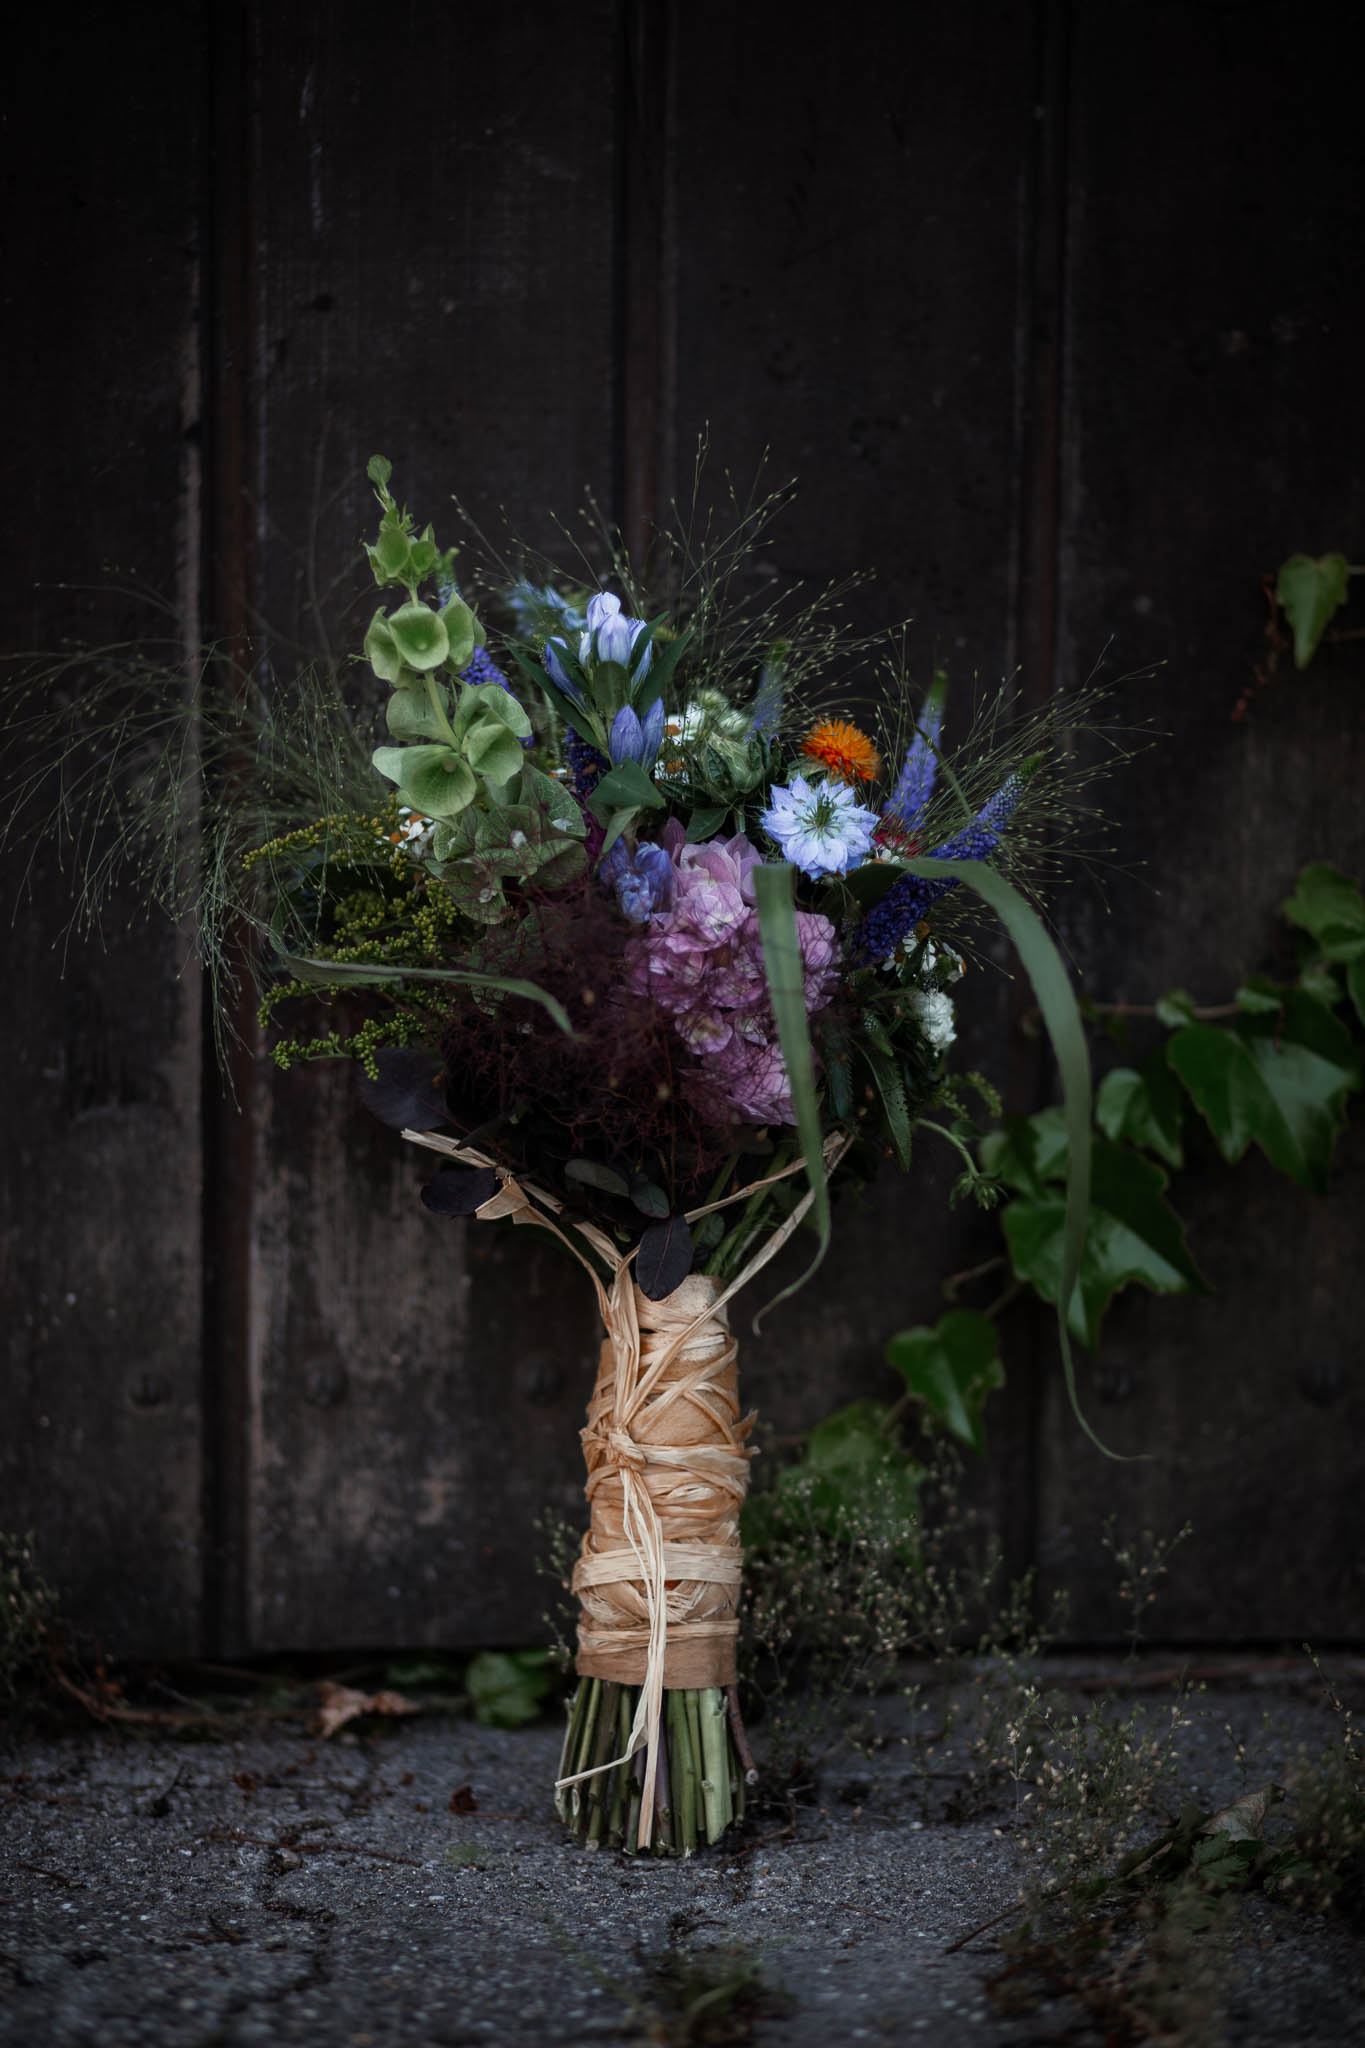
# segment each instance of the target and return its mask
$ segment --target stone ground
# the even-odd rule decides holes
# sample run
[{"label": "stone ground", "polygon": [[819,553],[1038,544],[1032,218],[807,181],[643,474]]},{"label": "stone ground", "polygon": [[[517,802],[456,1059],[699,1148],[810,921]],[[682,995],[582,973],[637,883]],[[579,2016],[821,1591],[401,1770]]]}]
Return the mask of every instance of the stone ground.
[{"label": "stone ground", "polygon": [[[555,1729],[491,1732],[464,1720],[417,1718],[313,1740],[299,1723],[259,1723],[229,1739],[192,1740],[103,1728],[43,1735],[18,1722],[0,1742],[0,2037],[3,2048],[259,2048],[306,2042],[330,2048],[457,2048],[457,2044],[748,2041],[762,2048],[854,2042],[1009,2044],[1124,2040],[1063,2001],[1010,2018],[992,1992],[1031,1847],[1008,1805],[952,1820],[896,1735],[871,1757],[837,1753],[823,1769],[814,1803],[763,1815],[738,1842],[683,1863],[585,1852],[564,1838],[545,1794],[558,1761]],[[1256,1900],[1184,1967],[1204,1987],[1166,2040],[1192,2044],[1365,2044],[1365,1945],[1342,1923]],[[1244,1791],[1225,1727],[1247,1734],[1259,1772],[1332,1737],[1332,1715],[1299,1679],[1252,1683],[1244,1671],[1205,1693],[1179,1751],[1186,1792],[1214,1804]],[[731,2006],[720,1984],[756,1967],[764,1988],[756,2004]],[[704,1973],[689,1983],[670,1953]]]}]

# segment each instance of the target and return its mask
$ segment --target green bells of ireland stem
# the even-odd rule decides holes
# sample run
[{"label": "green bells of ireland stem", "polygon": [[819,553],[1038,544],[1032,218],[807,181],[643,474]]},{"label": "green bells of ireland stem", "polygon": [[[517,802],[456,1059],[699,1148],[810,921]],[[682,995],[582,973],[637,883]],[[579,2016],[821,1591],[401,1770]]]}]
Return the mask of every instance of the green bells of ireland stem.
[{"label": "green bells of ireland stem", "polygon": [[448,687],[430,675],[420,690],[406,684],[395,690],[388,717],[390,731],[420,743],[376,748],[371,758],[376,769],[396,785],[405,803],[432,819],[453,819],[475,801],[482,780],[492,803],[500,801],[497,793],[521,771],[524,757],[521,741],[531,733],[531,724],[522,706],[497,683],[462,686],[452,708]]}]

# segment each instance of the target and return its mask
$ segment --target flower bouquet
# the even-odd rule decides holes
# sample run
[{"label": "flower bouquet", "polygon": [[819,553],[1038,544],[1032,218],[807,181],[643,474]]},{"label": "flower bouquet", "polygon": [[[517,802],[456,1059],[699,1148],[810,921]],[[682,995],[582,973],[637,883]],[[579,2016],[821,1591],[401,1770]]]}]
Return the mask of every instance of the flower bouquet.
[{"label": "flower bouquet", "polygon": [[517,575],[477,592],[390,493],[390,464],[371,460],[380,524],[365,554],[387,601],[364,633],[364,662],[382,688],[383,743],[370,749],[340,682],[312,677],[293,707],[259,707],[248,765],[239,733],[167,723],[153,768],[138,719],[119,727],[100,758],[137,757],[124,808],[161,848],[148,871],[170,908],[185,891],[181,786],[192,770],[210,845],[189,876],[205,950],[222,966],[233,923],[254,925],[271,972],[260,1015],[305,1017],[273,1045],[278,1063],[346,1055],[361,1063],[367,1106],[440,1162],[421,1195],[435,1213],[552,1232],[590,1276],[605,1334],[583,1436],[590,1521],[572,1582],[580,1604],[577,1671],[556,1794],[566,1824],[589,1842],[684,1853],[716,1839],[742,1808],[754,1772],[739,1713],[735,1662],[750,1429],[739,1395],[731,1304],[803,1223],[814,1233],[812,1272],[830,1237],[830,1182],[868,1181],[887,1155],[907,1169],[917,1129],[936,1131],[962,1154],[962,1187],[984,1193],[944,1058],[971,927],[961,913],[972,894],[1002,918],[1025,964],[1058,1054],[1074,1137],[1062,1301],[1070,1300],[1085,1226],[1089,1081],[1083,1036],[1062,966],[1017,883],[1036,870],[1069,788],[1055,710],[1008,725],[1003,697],[959,753],[943,750],[944,678],[915,700],[900,660],[885,667],[874,710],[860,710],[852,682],[872,643],[849,640],[829,591],[806,603],[743,595],[742,568],[762,520],[749,514],[722,546],[679,544],[667,564],[668,604],[652,612],[626,560],[589,586]]}]

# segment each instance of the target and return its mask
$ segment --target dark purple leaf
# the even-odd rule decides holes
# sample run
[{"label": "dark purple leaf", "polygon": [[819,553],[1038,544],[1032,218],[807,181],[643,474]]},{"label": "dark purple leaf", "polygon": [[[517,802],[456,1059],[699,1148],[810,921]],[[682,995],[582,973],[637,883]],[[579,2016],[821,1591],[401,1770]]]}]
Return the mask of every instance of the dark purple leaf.
[{"label": "dark purple leaf", "polygon": [[500,1185],[497,1173],[493,1169],[454,1166],[441,1169],[433,1180],[420,1191],[423,1205],[436,1214],[458,1216],[471,1214],[496,1194]]},{"label": "dark purple leaf", "polygon": [[691,1270],[693,1251],[690,1229],[684,1216],[676,1215],[652,1225],[644,1232],[635,1261],[636,1279],[641,1292],[649,1299],[661,1300],[674,1291]]},{"label": "dark purple leaf", "polygon": [[443,1064],[439,1053],[417,1048],[387,1048],[376,1054],[377,1079],[362,1073],[359,1086],[363,1103],[378,1120],[395,1129],[431,1130],[446,1123]]}]

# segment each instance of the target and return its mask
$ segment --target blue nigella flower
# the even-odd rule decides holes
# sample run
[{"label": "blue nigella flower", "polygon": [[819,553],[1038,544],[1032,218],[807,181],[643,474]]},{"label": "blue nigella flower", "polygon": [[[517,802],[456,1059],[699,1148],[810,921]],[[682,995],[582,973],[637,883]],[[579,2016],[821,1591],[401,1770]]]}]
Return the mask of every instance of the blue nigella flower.
[{"label": "blue nigella flower", "polygon": [[[470,663],[461,673],[462,683],[476,686],[497,682],[510,697],[515,695],[508,679],[484,649],[477,649]],[[528,735],[521,738],[521,745],[528,750],[534,743],[534,735]]]},{"label": "blue nigella flower", "polygon": [[860,865],[870,850],[878,814],[857,804],[852,786],[831,779],[812,787],[801,774],[794,774],[788,786],[772,788],[770,806],[761,816],[762,827],[779,846],[785,858],[813,880],[844,873]]},{"label": "blue nigella flower", "polygon": [[623,839],[618,839],[603,859],[599,871],[603,880],[615,889],[620,907],[630,922],[641,924],[672,907],[676,883],[676,871],[667,850],[655,843],[642,843],[631,852]]},{"label": "blue nigella flower", "polygon": [[[853,933],[850,950],[855,959],[865,964],[885,962],[922,919],[931,906],[958,885],[954,878],[923,878],[907,874],[897,881],[864,918]],[[929,851],[927,858],[946,861],[985,860],[995,851],[1040,758],[1035,755],[1014,771],[962,831]]]},{"label": "blue nigella flower", "polygon": [[660,697],[651,705],[642,722],[633,708],[627,705],[617,712],[609,732],[609,748],[612,765],[617,765],[626,760],[635,761],[646,770],[652,767],[662,742],[665,722],[663,701]]},{"label": "blue nigella flower", "polygon": [[923,816],[934,788],[938,758],[938,744],[947,689],[946,675],[935,678],[918,721],[915,737],[907,752],[899,779],[883,811],[883,817],[907,832],[913,832]]}]

